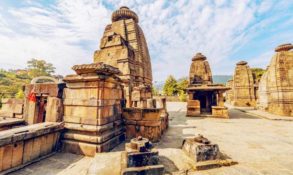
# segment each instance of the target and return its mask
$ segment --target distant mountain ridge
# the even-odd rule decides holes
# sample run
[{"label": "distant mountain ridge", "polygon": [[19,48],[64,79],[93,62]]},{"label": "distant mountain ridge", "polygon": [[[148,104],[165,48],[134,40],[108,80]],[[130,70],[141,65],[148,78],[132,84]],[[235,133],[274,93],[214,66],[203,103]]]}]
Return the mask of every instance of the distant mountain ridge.
[{"label": "distant mountain ridge", "polygon": [[231,75],[214,75],[213,78],[213,82],[216,83],[222,84],[226,84],[227,81],[231,79],[232,79],[233,76]]}]

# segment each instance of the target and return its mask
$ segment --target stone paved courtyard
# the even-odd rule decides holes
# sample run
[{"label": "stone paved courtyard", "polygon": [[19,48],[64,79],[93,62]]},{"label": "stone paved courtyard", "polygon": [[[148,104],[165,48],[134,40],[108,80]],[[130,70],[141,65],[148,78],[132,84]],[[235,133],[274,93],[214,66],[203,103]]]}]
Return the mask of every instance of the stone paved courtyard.
[{"label": "stone paved courtyard", "polygon": [[[185,118],[186,107],[186,103],[173,102],[167,103],[170,116],[170,127],[161,140],[157,145],[163,154],[168,154],[175,159],[179,159],[177,154],[168,151],[176,148],[180,148],[182,141],[184,137],[191,136],[199,134],[203,135],[213,142],[218,144],[222,152],[240,164],[229,167],[225,167],[203,171],[188,173],[199,175],[219,174],[236,175],[240,174],[251,175],[265,175],[269,174],[274,175],[293,175],[293,121],[271,120],[255,117],[236,109],[229,109],[230,119],[200,118]],[[68,174],[72,175],[79,174],[85,174],[93,159],[76,155],[64,153],[58,153],[53,156],[11,174],[51,175],[56,174]],[[173,167],[168,167],[167,171],[171,173],[179,170],[174,163]],[[114,152],[122,150],[124,146],[123,144],[112,151]],[[112,155],[112,160],[115,153],[106,153]],[[104,160],[100,162],[108,162],[110,161]],[[178,173],[184,174],[182,170]]]}]

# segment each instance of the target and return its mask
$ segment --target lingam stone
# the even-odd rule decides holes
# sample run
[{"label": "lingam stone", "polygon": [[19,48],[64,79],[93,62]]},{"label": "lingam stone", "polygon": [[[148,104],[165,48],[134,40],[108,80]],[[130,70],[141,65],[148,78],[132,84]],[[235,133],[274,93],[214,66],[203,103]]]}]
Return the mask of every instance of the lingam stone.
[{"label": "lingam stone", "polygon": [[[139,19],[136,13],[131,10],[127,7],[124,6],[119,9],[113,12],[112,17],[112,23],[106,26],[100,45],[100,50],[95,51],[94,56],[94,62],[104,62],[104,63],[118,68],[122,73],[120,77],[124,83],[124,88],[127,108],[132,106],[132,94],[133,88],[140,85],[145,85],[147,92],[144,92],[146,95],[151,97],[152,75],[150,57],[147,44],[145,39],[144,34],[139,24]],[[148,98],[144,98],[142,101],[146,100]]]},{"label": "lingam stone", "polygon": [[231,89],[219,84],[213,84],[212,75],[209,64],[205,56],[198,52],[192,59],[192,63],[190,67],[189,81],[189,85],[187,89],[188,96],[187,107],[187,116],[211,116],[215,117],[228,118],[228,114],[227,109],[224,105],[224,98],[223,94],[225,91]]},{"label": "lingam stone", "polygon": [[233,100],[232,104],[235,106],[244,107],[254,107],[256,104],[256,94],[254,86],[254,80],[252,72],[250,68],[247,63],[248,62],[243,61],[239,61],[236,65],[233,78],[233,92],[234,90]]},{"label": "lingam stone", "polygon": [[[265,75],[268,78],[264,78],[263,83],[266,83],[266,89],[267,93],[268,102],[267,107],[269,112],[280,115],[293,116],[293,52],[289,50],[293,49],[293,44],[284,44],[279,46],[275,50],[276,52],[272,59]],[[265,94],[261,95],[265,97]]]}]

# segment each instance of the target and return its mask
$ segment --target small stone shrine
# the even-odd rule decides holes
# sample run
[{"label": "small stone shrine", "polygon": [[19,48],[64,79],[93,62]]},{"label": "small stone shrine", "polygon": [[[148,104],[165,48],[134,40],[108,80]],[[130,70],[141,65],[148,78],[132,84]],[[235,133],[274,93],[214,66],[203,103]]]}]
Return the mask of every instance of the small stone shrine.
[{"label": "small stone shrine", "polygon": [[255,84],[252,72],[249,66],[248,66],[247,62],[243,61],[239,61],[236,65],[233,78],[233,93],[234,91],[232,105],[242,107],[255,107],[256,105],[256,93],[254,85]]},{"label": "small stone shrine", "polygon": [[25,86],[25,91],[24,112],[24,118],[28,124],[32,124],[46,122],[61,122],[63,117],[63,105],[62,101],[63,95],[63,90],[65,87],[65,83],[59,83],[57,80],[50,77],[46,77],[38,77],[32,80],[31,83]]},{"label": "small stone shrine", "polygon": [[210,116],[224,118],[228,118],[228,113],[227,109],[224,105],[224,99],[223,94],[225,91],[231,89],[219,84],[213,84],[212,75],[209,64],[205,56],[198,52],[192,59],[192,63],[190,68],[189,81],[189,85],[187,89],[188,96],[187,107],[187,116]]},{"label": "small stone shrine", "polygon": [[64,82],[66,82],[67,87],[64,92],[64,116],[65,128],[66,130],[63,136],[63,150],[69,152],[90,156],[94,156],[96,152],[102,152],[109,151],[124,140],[125,136],[125,129],[122,123],[122,107],[123,89],[120,78],[118,76],[121,72],[117,68],[101,63],[95,63],[91,64],[75,65],[73,68],[77,75],[69,75],[64,78]]}]

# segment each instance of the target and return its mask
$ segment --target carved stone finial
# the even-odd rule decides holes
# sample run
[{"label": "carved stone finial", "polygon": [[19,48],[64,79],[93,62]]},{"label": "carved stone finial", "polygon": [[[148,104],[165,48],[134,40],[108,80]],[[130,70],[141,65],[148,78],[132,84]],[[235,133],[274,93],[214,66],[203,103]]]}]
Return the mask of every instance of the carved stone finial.
[{"label": "carved stone finial", "polygon": [[236,64],[239,65],[246,65],[248,63],[245,61],[240,61]]},{"label": "carved stone finial", "polygon": [[201,53],[197,53],[192,59],[192,61],[199,60],[206,60],[206,56],[205,56]]},{"label": "carved stone finial", "polygon": [[118,10],[117,10],[112,13],[112,22],[113,22],[123,19],[133,19],[137,24],[139,21],[139,19],[136,13],[131,10],[127,7],[125,6],[120,7]]},{"label": "carved stone finial", "polygon": [[292,49],[293,49],[293,45],[291,43],[288,43],[280,45],[275,48],[275,52],[288,51]]}]

